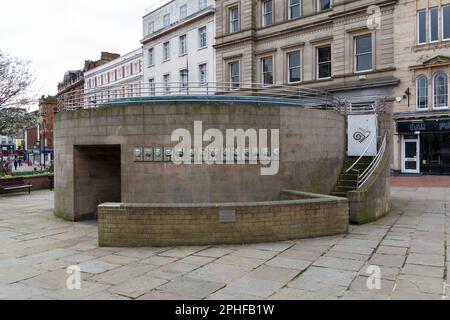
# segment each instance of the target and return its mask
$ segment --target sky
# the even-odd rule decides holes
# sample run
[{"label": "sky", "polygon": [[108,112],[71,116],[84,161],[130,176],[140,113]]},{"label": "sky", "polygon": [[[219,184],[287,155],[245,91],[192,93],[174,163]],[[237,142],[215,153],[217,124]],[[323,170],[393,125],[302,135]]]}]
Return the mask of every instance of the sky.
[{"label": "sky", "polygon": [[125,54],[139,48],[142,37],[142,18],[148,10],[160,4],[161,0],[133,0],[129,1],[119,0],[0,0],[0,50],[15,57],[31,62],[32,69],[37,78],[33,89],[39,96],[56,94],[58,82],[61,82],[66,71],[81,69],[84,65],[84,60],[99,60],[101,51]]}]

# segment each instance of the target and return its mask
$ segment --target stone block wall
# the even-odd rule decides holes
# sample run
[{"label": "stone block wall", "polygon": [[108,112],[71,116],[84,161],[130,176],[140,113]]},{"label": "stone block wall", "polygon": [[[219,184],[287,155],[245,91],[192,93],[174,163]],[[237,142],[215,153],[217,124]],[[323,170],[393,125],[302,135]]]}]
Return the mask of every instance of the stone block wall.
[{"label": "stone block wall", "polygon": [[[348,204],[347,199],[315,195],[313,199],[310,194],[303,196],[299,193],[284,194],[289,198],[299,198],[303,200],[290,200],[241,204],[208,204],[172,205],[150,204],[143,205],[137,204],[104,204],[99,206],[99,245],[106,247],[124,247],[210,245],[256,243],[328,236],[346,233],[349,225]],[[236,217],[235,222],[223,223],[219,221],[220,210],[235,211]]]}]

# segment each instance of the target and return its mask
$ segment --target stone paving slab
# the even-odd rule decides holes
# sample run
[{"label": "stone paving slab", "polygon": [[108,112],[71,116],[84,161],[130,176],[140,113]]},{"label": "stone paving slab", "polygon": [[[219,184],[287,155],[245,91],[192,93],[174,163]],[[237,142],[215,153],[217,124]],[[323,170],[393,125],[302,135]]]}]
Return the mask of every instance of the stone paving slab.
[{"label": "stone paving slab", "polygon": [[[53,217],[53,193],[46,191],[33,192],[31,196],[17,195],[0,198],[0,299],[62,299],[117,300],[140,299],[145,300],[210,299],[247,300],[272,299],[295,300],[340,299],[349,300],[448,299],[450,295],[448,274],[450,231],[450,195],[448,189],[406,188],[392,188],[392,213],[377,222],[361,226],[351,226],[349,234],[330,237],[244,245],[154,248],[99,248],[96,222],[72,223]],[[81,268],[82,290],[71,291],[65,287],[69,275],[65,269],[75,264]],[[381,290],[371,290],[366,286],[370,276],[369,267],[380,267]]]}]

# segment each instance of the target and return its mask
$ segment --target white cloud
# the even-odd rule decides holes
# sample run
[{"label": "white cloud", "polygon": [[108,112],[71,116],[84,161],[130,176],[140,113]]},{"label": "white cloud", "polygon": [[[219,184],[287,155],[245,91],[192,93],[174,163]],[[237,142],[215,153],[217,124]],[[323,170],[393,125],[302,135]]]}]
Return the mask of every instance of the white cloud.
[{"label": "white cloud", "polygon": [[142,36],[142,16],[146,14],[146,9],[160,0],[135,0],[131,1],[107,0],[48,0],[6,1],[1,2],[0,37],[0,50],[22,59],[30,60],[37,77],[35,88],[40,95],[55,94],[58,82],[62,80],[64,73],[68,70],[82,68],[85,60],[95,60],[99,59],[101,51],[105,51],[123,54],[127,53],[139,47]]}]

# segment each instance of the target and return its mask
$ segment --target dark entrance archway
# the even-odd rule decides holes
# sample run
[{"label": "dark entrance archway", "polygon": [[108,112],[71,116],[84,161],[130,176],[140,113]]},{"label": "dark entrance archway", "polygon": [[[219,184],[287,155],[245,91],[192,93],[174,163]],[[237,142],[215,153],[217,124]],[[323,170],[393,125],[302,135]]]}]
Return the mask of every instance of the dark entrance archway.
[{"label": "dark entrance archway", "polygon": [[84,220],[97,218],[97,208],[99,204],[107,202],[121,202],[121,145],[94,145],[92,146],[74,146],[74,188],[75,214],[76,220]]}]

